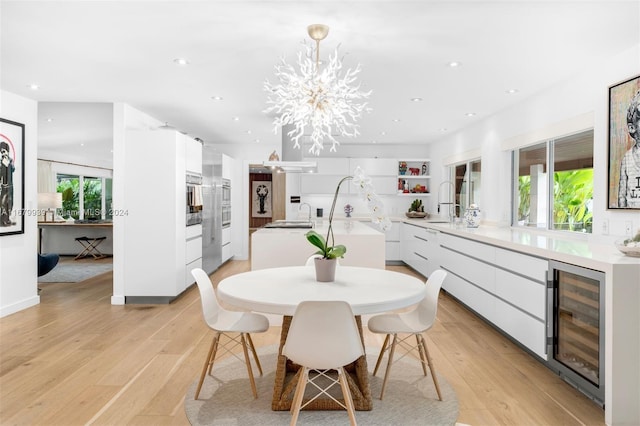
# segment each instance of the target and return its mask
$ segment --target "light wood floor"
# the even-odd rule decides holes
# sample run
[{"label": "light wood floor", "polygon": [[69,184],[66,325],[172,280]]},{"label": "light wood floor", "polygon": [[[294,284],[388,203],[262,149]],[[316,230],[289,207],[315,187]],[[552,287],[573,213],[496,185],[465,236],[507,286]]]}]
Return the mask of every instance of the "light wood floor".
[{"label": "light wood floor", "polygon": [[[112,275],[108,273],[81,283],[69,284],[41,284],[41,305],[0,319],[0,424],[31,425],[129,424],[152,425],[189,425],[182,405],[187,387],[197,378],[212,336],[203,321],[197,288],[193,288],[171,305],[138,305],[112,306],[110,302]],[[454,388],[458,396],[460,408],[459,422],[472,425],[602,425],[604,418],[603,410],[562,381],[546,368],[445,294],[441,294],[437,324],[426,334],[436,368]],[[214,283],[227,276],[250,269],[248,261],[230,261],[212,276]],[[278,343],[280,327],[272,327],[267,333],[255,335],[254,342],[260,346]],[[366,345],[378,346],[382,340],[365,330]],[[413,273],[406,267],[390,267],[408,273]],[[416,363],[416,375],[422,371]]]}]

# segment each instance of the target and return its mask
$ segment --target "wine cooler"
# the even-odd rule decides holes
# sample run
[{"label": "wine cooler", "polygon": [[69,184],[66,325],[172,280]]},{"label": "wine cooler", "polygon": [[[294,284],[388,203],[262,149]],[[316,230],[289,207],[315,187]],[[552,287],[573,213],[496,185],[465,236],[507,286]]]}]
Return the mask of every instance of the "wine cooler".
[{"label": "wine cooler", "polygon": [[548,363],[551,369],[558,373],[562,378],[602,406],[604,402],[604,294],[605,273],[555,261],[550,261],[549,266],[547,330],[548,356]]}]

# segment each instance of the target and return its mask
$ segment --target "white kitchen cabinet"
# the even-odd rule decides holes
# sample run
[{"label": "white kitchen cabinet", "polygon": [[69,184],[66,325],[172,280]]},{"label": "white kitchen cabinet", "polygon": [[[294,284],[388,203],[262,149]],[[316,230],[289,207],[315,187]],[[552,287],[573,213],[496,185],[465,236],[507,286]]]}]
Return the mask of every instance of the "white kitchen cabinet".
[{"label": "white kitchen cabinet", "polygon": [[187,151],[186,136],[171,130],[127,131],[126,136],[126,148],[127,152],[123,173],[131,184],[126,186],[122,208],[124,229],[122,245],[125,259],[136,259],[131,262],[124,262],[122,272],[123,276],[125,303],[168,303],[184,290],[187,260],[187,231],[185,214]]},{"label": "white kitchen cabinet", "polygon": [[335,175],[343,177],[349,175],[352,171],[349,166],[349,158],[320,158],[314,157],[312,158],[306,158],[305,161],[312,161],[316,162],[317,166],[317,174],[324,175]]},{"label": "white kitchen cabinet", "polygon": [[384,176],[393,177],[396,175],[395,168],[397,164],[395,159],[383,158],[349,158],[349,172],[353,173],[356,168],[360,167],[367,176]]},{"label": "white kitchen cabinet", "polygon": [[222,229],[222,261],[223,263],[230,259],[233,255],[232,246],[232,228],[233,227],[229,226]]},{"label": "white kitchen cabinet", "polygon": [[[341,179],[347,175],[334,175],[312,174],[300,174],[300,190],[301,194],[308,195],[314,194],[319,195],[331,195],[335,194],[336,188]],[[347,184],[346,183],[341,186],[341,193],[346,193]]]},{"label": "white kitchen cabinet", "polygon": [[222,154],[222,178],[225,179],[232,180],[233,172],[234,161],[233,158],[228,156],[224,154]]},{"label": "white kitchen cabinet", "polygon": [[185,141],[186,149],[186,171],[195,174],[202,174],[202,143],[183,135]]},{"label": "white kitchen cabinet", "polygon": [[547,260],[508,250],[441,232],[439,242],[441,267],[449,272],[442,288],[464,303],[476,312],[501,329],[541,358],[546,360],[546,287],[545,282],[548,266]]},{"label": "white kitchen cabinet", "polygon": [[401,255],[403,261],[427,278],[434,271],[440,267],[439,253],[440,249],[438,244],[439,232],[435,230],[413,225],[407,223],[403,223],[401,233]]}]

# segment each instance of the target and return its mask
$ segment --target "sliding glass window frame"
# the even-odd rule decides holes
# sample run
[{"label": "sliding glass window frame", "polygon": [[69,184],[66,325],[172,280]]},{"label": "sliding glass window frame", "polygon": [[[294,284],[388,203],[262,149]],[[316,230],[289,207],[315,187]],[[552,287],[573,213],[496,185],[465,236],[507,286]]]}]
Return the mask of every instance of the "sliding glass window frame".
[{"label": "sliding glass window frame", "polygon": [[[512,198],[511,221],[512,226],[543,229],[557,231],[592,233],[593,217],[593,129],[588,129],[520,148],[512,151]],[[521,184],[525,184],[520,178],[520,168],[523,153],[535,151],[545,149],[545,164],[540,164],[543,168],[537,168],[537,179],[533,179],[533,184],[538,183],[536,193],[543,192],[544,196],[535,200],[534,206],[541,207],[537,202],[547,203],[545,208],[536,210],[545,221],[540,221],[538,214],[534,215],[535,223],[531,221],[531,174],[524,176],[529,176],[529,202],[521,199]],[[576,141],[583,143],[579,146],[582,152],[580,157],[567,157],[567,150],[558,155],[558,149],[565,144],[574,143],[573,147]],[[527,223],[522,216],[521,207],[528,204]],[[581,166],[574,169],[567,169],[566,162],[573,162]],[[558,223],[555,219],[569,217],[568,222]],[[569,201],[564,204],[556,202],[560,196]],[[567,192],[566,184],[573,185]],[[585,222],[575,223],[576,218]],[[559,209],[570,211],[569,215]],[[544,179],[543,185],[540,184],[540,179]]]}]

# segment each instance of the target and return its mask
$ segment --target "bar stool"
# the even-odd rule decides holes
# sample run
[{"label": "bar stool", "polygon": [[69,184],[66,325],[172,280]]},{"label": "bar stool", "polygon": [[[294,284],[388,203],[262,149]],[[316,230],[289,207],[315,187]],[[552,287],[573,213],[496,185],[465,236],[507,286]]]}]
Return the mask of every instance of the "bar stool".
[{"label": "bar stool", "polygon": [[89,256],[93,256],[94,259],[101,259],[107,257],[107,256],[100,252],[97,246],[106,240],[106,236],[98,237],[91,237],[83,236],[74,239],[84,248],[74,259],[75,260]]}]

